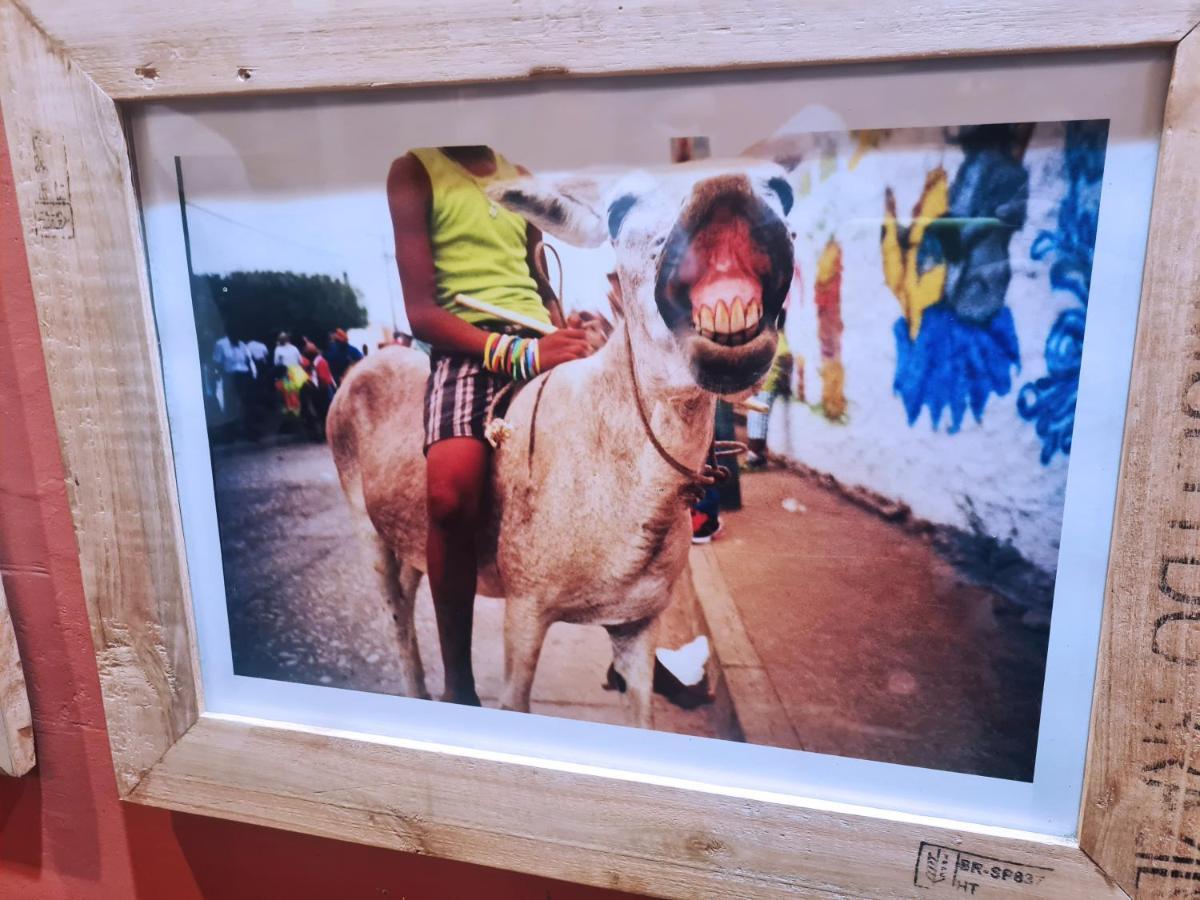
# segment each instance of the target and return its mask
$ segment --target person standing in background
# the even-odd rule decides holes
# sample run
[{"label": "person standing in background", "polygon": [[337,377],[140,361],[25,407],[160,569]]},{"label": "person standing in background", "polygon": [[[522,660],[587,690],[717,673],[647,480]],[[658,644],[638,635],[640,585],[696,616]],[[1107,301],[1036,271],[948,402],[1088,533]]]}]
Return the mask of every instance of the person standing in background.
[{"label": "person standing in background", "polygon": [[330,333],[328,345],[324,355],[329,366],[336,383],[340,385],[350,367],[363,358],[362,352],[350,344],[347,332],[340,328]]},{"label": "person standing in background", "polygon": [[310,364],[308,373],[316,393],[316,406],[322,426],[327,415],[337,385],[328,362],[320,352],[318,347],[311,342],[307,342],[304,347],[303,354]]},{"label": "person standing in background", "polygon": [[299,349],[291,343],[290,337],[287,332],[281,332],[278,337],[273,359],[276,378],[285,377],[287,368],[300,364],[301,355]]},{"label": "person standing in background", "polygon": [[790,398],[794,360],[787,341],[784,327],[786,310],[779,315],[779,337],[774,362],[755,400],[768,408],[766,412],[751,410],[747,413],[747,429],[749,452],[746,462],[747,468],[762,469],[768,464],[767,437],[771,412],[777,398]]},{"label": "person standing in background", "polygon": [[212,353],[211,361],[221,385],[222,395],[222,407],[226,424],[240,423],[247,435],[251,432],[250,416],[253,406],[253,393],[255,373],[255,365],[245,342],[226,328],[226,334],[215,342]]},{"label": "person standing in background", "polygon": [[246,342],[246,346],[251,358],[255,364],[256,373],[260,373],[268,370],[267,361],[269,353],[267,346],[262,342],[256,339],[252,339]]},{"label": "person standing in background", "polygon": [[283,400],[285,415],[298,416],[300,412],[300,390],[308,378],[301,365],[301,352],[291,341],[288,332],[280,332],[273,357],[275,384]]},{"label": "person standing in background", "polygon": [[270,409],[270,399],[273,395],[273,388],[272,367],[270,363],[270,352],[266,344],[256,338],[252,339],[246,342],[247,349],[254,364],[255,371],[253,404],[256,416],[261,413]]}]

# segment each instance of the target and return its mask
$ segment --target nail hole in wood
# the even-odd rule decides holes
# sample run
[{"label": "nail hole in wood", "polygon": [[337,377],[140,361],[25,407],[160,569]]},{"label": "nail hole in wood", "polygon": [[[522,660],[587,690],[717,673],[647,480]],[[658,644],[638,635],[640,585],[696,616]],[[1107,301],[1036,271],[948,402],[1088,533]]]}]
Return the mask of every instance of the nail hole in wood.
[{"label": "nail hole in wood", "polygon": [[253,69],[247,67],[239,67],[237,70],[237,78],[241,81],[246,81],[251,80]]}]

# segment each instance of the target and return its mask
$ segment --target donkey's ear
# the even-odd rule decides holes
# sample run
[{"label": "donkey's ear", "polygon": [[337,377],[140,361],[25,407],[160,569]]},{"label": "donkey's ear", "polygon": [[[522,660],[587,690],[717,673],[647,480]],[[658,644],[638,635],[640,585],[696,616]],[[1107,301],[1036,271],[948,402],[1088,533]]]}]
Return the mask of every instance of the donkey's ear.
[{"label": "donkey's ear", "polygon": [[607,241],[609,236],[601,211],[601,185],[594,179],[578,176],[557,179],[529,176],[495,183],[487,188],[488,195],[495,201],[520,215],[546,233],[577,247],[598,247]]}]

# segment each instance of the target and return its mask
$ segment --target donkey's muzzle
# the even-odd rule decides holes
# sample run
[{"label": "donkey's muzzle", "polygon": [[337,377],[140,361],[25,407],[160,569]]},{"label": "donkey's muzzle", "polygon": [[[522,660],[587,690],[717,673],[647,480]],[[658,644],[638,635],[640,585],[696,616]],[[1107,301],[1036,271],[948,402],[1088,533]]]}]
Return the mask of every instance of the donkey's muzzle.
[{"label": "donkey's muzzle", "polygon": [[750,387],[765,374],[774,356],[777,320],[790,286],[793,270],[793,247],[789,230],[773,208],[755,193],[749,179],[742,175],[724,175],[699,182],[666,242],[660,262],[655,295],[661,317],[688,352],[693,375],[702,387],[726,394]]}]

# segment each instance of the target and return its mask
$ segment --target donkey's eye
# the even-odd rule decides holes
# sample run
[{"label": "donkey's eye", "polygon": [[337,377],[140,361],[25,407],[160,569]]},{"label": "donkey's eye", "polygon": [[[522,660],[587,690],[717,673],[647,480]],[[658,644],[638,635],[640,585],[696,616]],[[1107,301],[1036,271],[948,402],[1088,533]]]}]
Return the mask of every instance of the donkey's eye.
[{"label": "donkey's eye", "polygon": [[625,217],[638,200],[632,194],[627,194],[620,197],[611,204],[608,211],[608,228],[611,238],[615,240]]},{"label": "donkey's eye", "polygon": [[768,182],[768,186],[779,198],[785,215],[789,214],[794,202],[794,198],[792,188],[785,179],[780,177],[772,177]]}]

